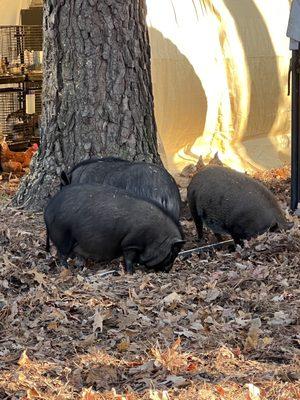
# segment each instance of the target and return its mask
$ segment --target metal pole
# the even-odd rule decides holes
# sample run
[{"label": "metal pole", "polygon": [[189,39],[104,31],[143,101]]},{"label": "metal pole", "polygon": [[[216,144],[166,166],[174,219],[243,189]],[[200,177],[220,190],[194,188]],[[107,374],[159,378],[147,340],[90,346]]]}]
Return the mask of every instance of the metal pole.
[{"label": "metal pole", "polygon": [[293,50],[292,53],[291,65],[292,79],[292,130],[291,134],[292,138],[291,149],[291,208],[294,212],[297,209],[299,200],[299,180],[300,176],[299,163],[299,158],[300,154],[299,147],[300,143],[299,138],[299,105],[300,107],[299,97],[299,50]]},{"label": "metal pole", "polygon": [[218,248],[223,246],[225,245],[234,244],[234,242],[231,238],[230,240],[228,240],[220,242],[207,245],[195,248],[189,250],[183,251],[178,254],[178,257],[182,260],[184,260],[193,254],[199,254],[203,252],[208,251],[214,248]]}]

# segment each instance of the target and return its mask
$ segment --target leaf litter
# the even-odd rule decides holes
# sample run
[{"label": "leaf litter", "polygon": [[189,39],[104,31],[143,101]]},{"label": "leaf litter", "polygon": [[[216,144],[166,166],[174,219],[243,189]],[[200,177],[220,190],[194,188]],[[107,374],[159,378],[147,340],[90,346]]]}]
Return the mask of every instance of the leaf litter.
[{"label": "leaf litter", "polygon": [[[289,232],[267,233],[246,243],[245,247],[234,252],[224,249],[193,256],[183,262],[177,259],[171,273],[147,273],[141,269],[133,276],[125,275],[121,268],[118,276],[101,274],[106,270],[119,269],[120,260],[105,264],[88,263],[83,269],[73,265],[68,269],[60,268],[54,256],[45,253],[45,233],[42,216],[12,208],[10,199],[17,187],[17,178],[0,182],[0,399],[63,399],[108,400],[223,399],[248,400],[279,399],[284,400],[300,399],[300,288],[299,284],[300,244],[299,222],[297,216],[286,216],[296,224]],[[283,168],[258,175],[274,193],[285,210],[289,199],[289,169]],[[187,238],[186,249],[198,246],[195,228],[185,207],[182,222]],[[215,242],[211,232],[205,231],[205,243]]]}]

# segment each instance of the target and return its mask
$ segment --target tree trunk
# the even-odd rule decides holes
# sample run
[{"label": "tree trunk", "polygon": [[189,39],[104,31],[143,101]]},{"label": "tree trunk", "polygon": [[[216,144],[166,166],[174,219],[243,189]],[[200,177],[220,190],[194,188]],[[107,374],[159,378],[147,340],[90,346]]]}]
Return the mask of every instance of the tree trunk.
[{"label": "tree trunk", "polygon": [[70,169],[75,163],[95,155],[104,156],[113,155],[132,160],[140,160],[160,162],[157,146],[150,67],[150,48],[147,28],[145,22],[146,9],[145,0],[45,0],[44,11],[44,67],[43,106],[40,149],[32,163],[31,172],[22,182],[14,200],[16,205],[36,210],[42,209],[50,195],[56,191],[61,171]]}]

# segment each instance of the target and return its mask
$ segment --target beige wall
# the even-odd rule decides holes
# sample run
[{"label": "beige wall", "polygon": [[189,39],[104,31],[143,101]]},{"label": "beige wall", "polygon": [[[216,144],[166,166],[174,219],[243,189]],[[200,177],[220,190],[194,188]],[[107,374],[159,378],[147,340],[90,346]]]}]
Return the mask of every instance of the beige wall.
[{"label": "beige wall", "polygon": [[276,167],[281,165],[289,160],[290,130],[290,99],[287,95],[287,75],[290,55],[286,33],[290,4],[290,0],[278,0],[270,2],[263,0],[148,0],[148,23],[150,30],[152,53],[152,72],[155,98],[156,116],[159,132],[164,147],[169,170],[180,170],[186,165],[197,160],[200,155],[208,159],[217,151],[224,162],[240,170]]},{"label": "beige wall", "polygon": [[30,4],[31,0],[0,0],[0,25],[15,25],[20,23],[19,17],[21,8],[28,8]]}]

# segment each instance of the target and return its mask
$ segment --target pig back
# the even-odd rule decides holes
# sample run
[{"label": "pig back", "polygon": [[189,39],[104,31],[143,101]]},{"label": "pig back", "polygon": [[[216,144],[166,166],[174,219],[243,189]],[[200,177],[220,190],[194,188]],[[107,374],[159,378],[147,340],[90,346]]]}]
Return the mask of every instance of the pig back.
[{"label": "pig back", "polygon": [[177,221],[179,221],[181,200],[178,188],[174,179],[164,168],[153,164],[142,162],[136,162],[131,164],[128,168],[116,171],[112,174],[106,177],[105,182],[113,186],[119,187],[124,189],[135,196],[152,201],[160,207],[165,210]]},{"label": "pig back", "polygon": [[113,157],[109,157],[105,158],[94,158],[87,160],[85,160],[76,165],[70,172],[70,180],[72,184],[87,183],[91,183],[103,184],[107,178],[109,176],[113,173],[117,173],[123,171],[130,166],[131,162],[129,161]]},{"label": "pig back", "polygon": [[181,200],[178,188],[174,179],[163,167],[154,164],[143,162],[131,162],[126,160],[110,157],[111,158],[93,159],[84,161],[73,168],[70,173],[71,178],[70,180],[72,184],[81,183],[89,183],[106,184],[124,189],[128,192],[140,198],[152,201],[162,208],[168,211],[175,220],[179,221]]}]

